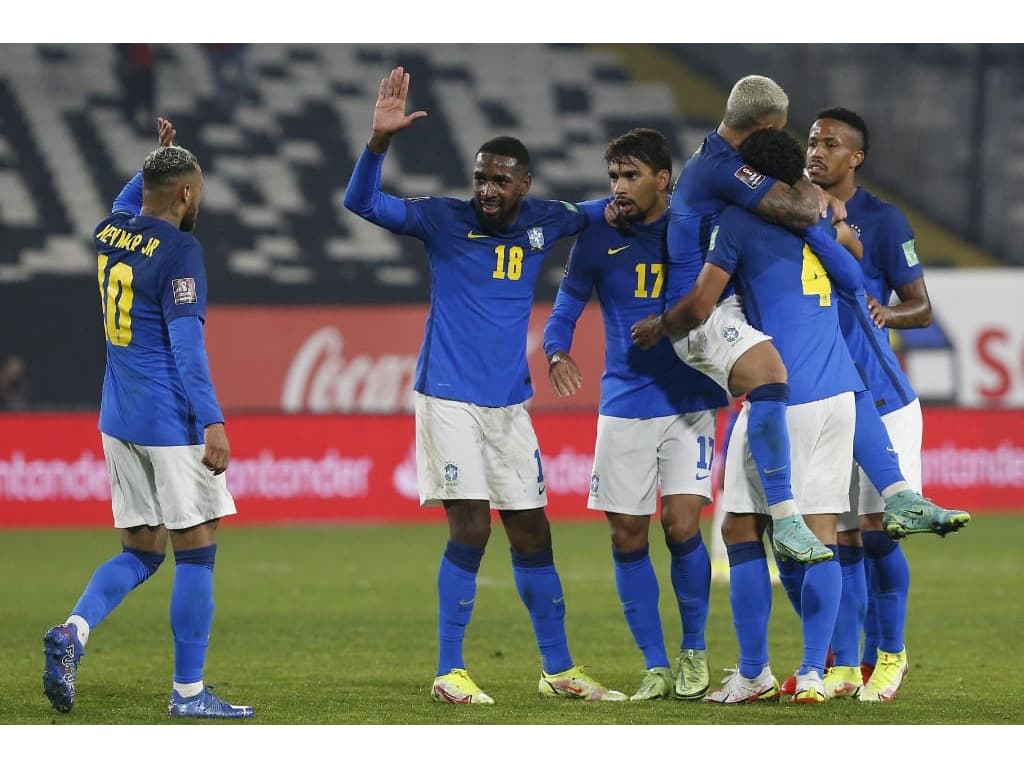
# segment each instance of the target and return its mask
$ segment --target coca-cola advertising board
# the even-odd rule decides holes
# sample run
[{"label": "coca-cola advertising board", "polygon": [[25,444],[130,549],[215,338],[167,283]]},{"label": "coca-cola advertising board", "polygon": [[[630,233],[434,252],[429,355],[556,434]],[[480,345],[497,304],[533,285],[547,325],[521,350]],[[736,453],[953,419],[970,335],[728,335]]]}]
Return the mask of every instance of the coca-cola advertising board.
[{"label": "coca-cola advertising board", "polygon": [[[411,413],[411,387],[427,314],[425,304],[383,307],[210,307],[207,324],[207,338],[217,394],[225,408],[294,413]],[[909,376],[923,403],[992,408],[1024,408],[1024,331],[1018,299],[1024,294],[1024,270],[929,270],[925,276],[933,307],[933,323],[927,328],[899,332],[894,335]],[[534,304],[526,348],[535,391],[533,406],[538,410],[594,409],[597,405],[604,353],[604,334],[598,304],[591,300],[577,325],[572,352],[584,375],[584,388],[569,401],[555,398],[547,381],[547,366],[542,347],[543,326],[551,310],[550,302]]]},{"label": "coca-cola advertising board", "polygon": [[[226,476],[240,512],[231,524],[294,524],[348,522],[430,522],[443,525],[443,512],[418,506],[414,446],[414,424],[412,415],[257,416],[229,414],[227,427],[233,454]],[[0,527],[87,526],[110,525],[110,486],[94,414],[0,414]],[[924,491],[941,504],[973,511],[1024,511],[1024,410],[978,411],[925,408]],[[570,414],[534,413],[533,420],[541,446],[543,471],[552,519],[603,519],[599,513],[586,509],[592,467],[596,414],[578,412]]]},{"label": "coca-cola advertising board", "polygon": [[[411,413],[415,368],[427,316],[425,304],[382,307],[278,307],[244,308],[217,306],[209,308],[206,335],[212,374],[219,401],[224,409],[303,413]],[[599,309],[588,304],[577,326],[572,352],[583,373],[583,387],[570,401],[557,399],[547,378],[548,364],[543,349],[543,328],[551,310],[550,303],[533,306],[526,350],[533,380],[535,408],[596,409],[599,398],[599,381],[604,368],[604,331]]]}]

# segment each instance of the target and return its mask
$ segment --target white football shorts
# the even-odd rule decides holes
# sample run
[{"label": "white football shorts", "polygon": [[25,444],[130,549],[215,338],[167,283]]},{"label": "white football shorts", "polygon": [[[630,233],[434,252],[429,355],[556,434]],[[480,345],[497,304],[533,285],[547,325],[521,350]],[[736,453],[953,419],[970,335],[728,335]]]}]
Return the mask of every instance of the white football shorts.
[{"label": "white football shorts", "polygon": [[[922,466],[921,453],[923,429],[923,418],[919,400],[915,399],[901,408],[882,416],[882,420],[889,435],[892,447],[896,450],[901,471],[910,487],[920,493],[922,488]],[[858,529],[857,517],[861,515],[880,514],[884,511],[884,501],[864,472],[855,463],[850,492],[851,511],[840,518],[836,529],[841,532]]]},{"label": "white football shorts", "polygon": [[143,525],[152,526],[164,525],[168,530],[186,529],[209,521],[236,514],[237,510],[227,485],[225,472],[215,476],[201,461],[204,453],[204,445],[166,446],[145,446],[135,444],[101,433],[102,444],[110,477],[114,527],[120,529]]},{"label": "white football shorts", "polygon": [[704,323],[694,329],[686,336],[673,340],[672,344],[677,356],[692,367],[702,372],[718,383],[725,391],[729,393],[729,376],[737,360],[752,347],[772,338],[748,323],[743,312],[740,298],[734,294],[718,304]]},{"label": "white football shorts", "polygon": [[639,516],[651,516],[657,511],[659,484],[661,495],[690,494],[701,496],[710,502],[712,461],[714,456],[715,410],[707,410],[690,413],[642,419],[633,419],[599,415],[588,509]]},{"label": "white football shorts", "polygon": [[487,407],[429,396],[416,392],[414,396],[418,485],[421,505],[437,505],[446,500],[487,500],[495,510],[533,509],[547,506],[547,497],[538,443],[529,413],[523,403],[500,407]]},{"label": "white football shorts", "polygon": [[[853,392],[846,392],[826,399],[787,407],[786,416],[791,452],[791,480],[795,503],[802,514],[841,514],[849,509],[848,487],[852,470],[853,439],[855,426],[855,405]],[[744,402],[727,448],[724,484],[724,501],[727,512],[768,514],[766,499],[757,469],[749,449],[747,427],[750,403]]]}]

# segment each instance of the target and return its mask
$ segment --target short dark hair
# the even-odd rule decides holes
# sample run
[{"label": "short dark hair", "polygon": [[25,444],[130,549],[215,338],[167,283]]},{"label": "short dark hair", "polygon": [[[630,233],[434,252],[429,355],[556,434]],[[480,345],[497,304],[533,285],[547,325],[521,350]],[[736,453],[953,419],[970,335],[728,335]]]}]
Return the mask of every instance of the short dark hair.
[{"label": "short dark hair", "polygon": [[509,136],[499,136],[482,143],[476,154],[487,153],[515,159],[520,166],[529,171],[530,166],[530,156],[526,147],[519,139]]},{"label": "short dark hair", "polygon": [[174,145],[157,148],[148,155],[143,164],[143,181],[145,185],[164,185],[176,180],[187,174],[201,171],[197,158],[188,150],[180,146]]},{"label": "short dark hair", "polygon": [[798,140],[784,130],[768,128],[756,131],[746,138],[739,147],[739,151],[745,162],[760,172],[791,185],[796,183],[804,174],[804,152]]},{"label": "short dark hair", "polygon": [[665,136],[656,130],[645,128],[635,128],[609,141],[604,155],[605,163],[621,162],[633,159],[640,161],[651,167],[655,173],[666,170],[671,174],[672,168],[671,148]]},{"label": "short dark hair", "polygon": [[[861,150],[864,154],[865,162],[869,151],[869,132],[867,124],[861,116],[851,110],[841,107],[834,107],[820,111],[815,119],[830,119],[845,123],[860,134],[862,146]],[[863,167],[863,160],[860,166]]]}]

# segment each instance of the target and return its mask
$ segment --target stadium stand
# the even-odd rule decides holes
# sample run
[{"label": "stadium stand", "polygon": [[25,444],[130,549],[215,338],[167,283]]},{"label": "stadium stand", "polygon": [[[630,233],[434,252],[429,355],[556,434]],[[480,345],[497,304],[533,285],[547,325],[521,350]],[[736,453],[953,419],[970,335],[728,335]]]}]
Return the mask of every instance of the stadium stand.
[{"label": "stadium stand", "polygon": [[[971,179],[970,130],[962,130],[970,80],[949,77],[948,60],[971,53],[954,45],[937,52],[892,51],[876,61],[851,45],[827,51],[836,61],[822,78],[802,77],[820,64],[824,46],[349,45],[251,44],[245,51],[251,92],[230,108],[219,95],[209,52],[200,45],[154,45],[155,111],[174,120],[181,142],[195,151],[205,169],[206,187],[198,232],[207,254],[211,295],[220,304],[392,304],[428,301],[427,265],[416,240],[389,237],[344,210],[341,202],[348,175],[370,127],[369,114],[381,76],[399,62],[413,73],[412,107],[431,113],[393,145],[385,175],[385,190],[396,194],[468,196],[471,161],[481,141],[506,132],[522,137],[534,154],[535,195],[572,201],[602,196],[608,188],[601,159],[606,139],[638,124],[656,128],[668,135],[678,165],[717,122],[731,80],[750,71],[770,71],[792,94],[791,122],[798,135],[820,106],[868,99],[879,137],[870,165],[873,176],[917,207],[907,210],[922,242],[922,259],[931,264],[987,264],[993,261],[981,247],[965,241],[971,210],[984,225],[974,228],[994,244],[1016,242],[1024,221],[1024,164],[1010,160],[1004,173],[987,175],[983,208],[969,196],[970,183],[942,184],[944,178]],[[103,373],[100,338],[80,320],[96,310],[91,230],[154,143],[155,132],[127,121],[115,45],[7,44],[0,59],[0,313],[5,332],[0,355],[20,354],[39,375],[38,401],[93,403],[93,390],[75,396],[42,358],[59,345],[63,366],[78,373],[73,379],[97,382]],[[988,99],[983,124],[1009,149],[1022,140],[1016,117],[1024,114],[1024,77],[1010,65],[1001,69],[998,94],[1012,90],[1016,100]],[[565,243],[555,250],[538,287],[537,299],[553,299],[569,247]],[[880,71],[892,70],[900,53],[911,62],[904,79],[913,85],[876,89]],[[985,163],[998,161],[998,149],[986,145]],[[907,152],[907,143],[919,140],[926,151]]]}]

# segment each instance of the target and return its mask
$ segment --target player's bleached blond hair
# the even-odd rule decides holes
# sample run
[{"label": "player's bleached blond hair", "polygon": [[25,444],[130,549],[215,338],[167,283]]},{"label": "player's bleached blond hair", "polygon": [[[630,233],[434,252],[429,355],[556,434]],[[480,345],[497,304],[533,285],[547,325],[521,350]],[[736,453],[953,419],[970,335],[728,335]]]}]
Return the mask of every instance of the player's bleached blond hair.
[{"label": "player's bleached blond hair", "polygon": [[786,115],[788,111],[788,97],[784,90],[772,79],[762,75],[748,75],[737,81],[733,87],[728,98],[723,122],[726,127],[733,130],[744,131],[758,127],[767,118],[781,114]]}]

